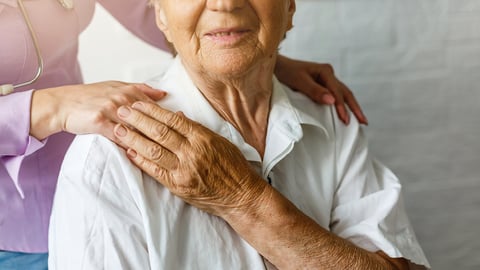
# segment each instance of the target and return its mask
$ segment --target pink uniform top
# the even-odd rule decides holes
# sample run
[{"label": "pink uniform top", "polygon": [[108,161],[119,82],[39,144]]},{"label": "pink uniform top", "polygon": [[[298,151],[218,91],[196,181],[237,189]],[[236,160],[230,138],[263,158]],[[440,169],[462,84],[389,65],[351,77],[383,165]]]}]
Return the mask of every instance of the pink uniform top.
[{"label": "pink uniform top", "polygon": [[[37,82],[6,96],[0,96],[0,250],[27,252],[47,252],[48,226],[54,192],[61,163],[73,136],[65,133],[56,134],[43,141],[39,141],[29,135],[31,97],[33,90],[64,85],[82,83],[82,76],[77,58],[79,34],[87,27],[93,16],[96,0],[74,0],[74,10],[66,10],[55,0],[25,0],[24,4],[28,13],[37,36],[44,61],[44,71]],[[20,83],[33,78],[38,66],[34,46],[25,22],[15,0],[0,0],[0,85]],[[155,25],[153,8],[147,7],[147,0],[98,0],[107,10],[132,32],[151,44],[166,49],[162,34]]]}]

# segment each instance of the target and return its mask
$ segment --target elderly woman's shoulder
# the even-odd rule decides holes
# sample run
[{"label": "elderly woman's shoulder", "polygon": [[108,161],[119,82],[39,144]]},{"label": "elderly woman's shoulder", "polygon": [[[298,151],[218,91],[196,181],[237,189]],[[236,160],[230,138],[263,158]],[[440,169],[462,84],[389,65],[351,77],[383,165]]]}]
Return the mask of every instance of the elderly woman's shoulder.
[{"label": "elderly woman's shoulder", "polygon": [[350,117],[350,121],[349,125],[345,125],[340,119],[334,106],[332,105],[318,104],[303,94],[292,90],[285,86],[284,88],[287,96],[291,104],[303,122],[323,127],[327,132],[328,134],[349,133],[357,133],[361,127],[358,121],[349,110]]},{"label": "elderly woman's shoulder", "polygon": [[[84,168],[92,164],[96,167],[101,167],[113,156],[125,156],[124,150],[115,143],[103,136],[95,134],[86,134],[84,135],[77,135],[68,150],[63,161],[62,170],[72,169],[79,170]],[[68,164],[72,165],[74,166],[69,166]]]}]

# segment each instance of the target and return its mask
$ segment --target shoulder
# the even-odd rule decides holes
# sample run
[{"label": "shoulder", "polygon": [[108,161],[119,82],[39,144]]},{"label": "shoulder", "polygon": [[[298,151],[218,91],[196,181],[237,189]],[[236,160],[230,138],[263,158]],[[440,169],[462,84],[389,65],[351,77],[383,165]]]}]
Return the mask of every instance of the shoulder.
[{"label": "shoulder", "polygon": [[119,147],[114,143],[102,136],[93,134],[89,134],[85,135],[80,135],[76,136],[69,148],[66,155],[64,160],[64,164],[68,164],[70,162],[75,162],[78,164],[79,161],[83,161],[85,162],[91,160],[91,158],[99,157],[99,159],[104,157],[113,151],[115,152],[119,151]]},{"label": "shoulder", "polygon": [[293,90],[282,84],[282,86],[292,106],[295,110],[303,125],[310,125],[320,127],[322,127],[329,138],[338,142],[347,137],[355,137],[362,133],[362,129],[360,124],[349,110],[350,118],[350,123],[346,125],[341,121],[336,111],[336,108],[332,105],[324,105],[316,103],[302,93]]},{"label": "shoulder", "polygon": [[99,135],[90,134],[76,136],[68,150],[63,161],[59,177],[59,181],[63,180],[72,181],[80,181],[97,185],[99,179],[105,178],[104,171],[125,170],[133,166],[126,155],[124,150],[117,145],[106,138]]}]

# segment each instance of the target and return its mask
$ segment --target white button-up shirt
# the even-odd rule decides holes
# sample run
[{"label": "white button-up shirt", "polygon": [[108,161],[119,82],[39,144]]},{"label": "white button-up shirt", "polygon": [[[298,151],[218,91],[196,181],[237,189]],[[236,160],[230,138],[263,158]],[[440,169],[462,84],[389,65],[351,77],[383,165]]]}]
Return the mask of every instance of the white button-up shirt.
[{"label": "white button-up shirt", "polygon": [[[381,250],[391,257],[403,257],[416,264],[428,267],[428,263],[417,241],[407,218],[402,201],[400,183],[390,170],[370,156],[362,130],[353,117],[350,126],[342,125],[331,106],[319,106],[302,95],[291,91],[275,79],[268,124],[265,153],[263,159],[254,148],[246,143],[240,133],[216,112],[191,81],[178,57],[165,74],[150,83],[153,87],[170,91],[168,97],[159,103],[162,107],[183,113],[231,141],[258,170],[264,179],[324,228],[369,251]],[[130,163],[123,150],[103,137],[94,135],[84,135],[76,138],[67,154],[60,174],[50,226],[50,269],[265,269],[270,267],[259,254],[221,219],[201,211],[185,203],[160,184]]]}]

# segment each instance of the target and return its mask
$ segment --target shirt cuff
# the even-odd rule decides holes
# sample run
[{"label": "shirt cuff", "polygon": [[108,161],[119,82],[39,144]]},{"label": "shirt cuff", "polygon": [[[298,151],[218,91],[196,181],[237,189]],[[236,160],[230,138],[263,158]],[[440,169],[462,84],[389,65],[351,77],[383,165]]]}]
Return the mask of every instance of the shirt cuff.
[{"label": "shirt cuff", "polygon": [[3,163],[14,184],[22,199],[24,199],[24,193],[19,182],[20,171],[24,159],[28,156],[40,149],[44,147],[47,142],[48,138],[41,141],[37,140],[34,136],[29,136],[26,150],[23,155],[6,157],[2,158]]}]

